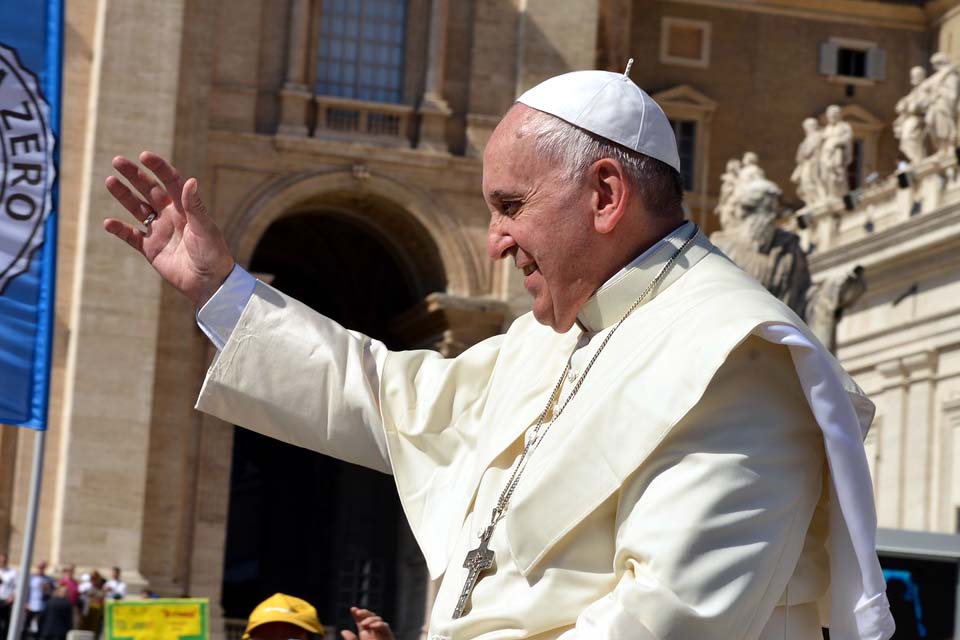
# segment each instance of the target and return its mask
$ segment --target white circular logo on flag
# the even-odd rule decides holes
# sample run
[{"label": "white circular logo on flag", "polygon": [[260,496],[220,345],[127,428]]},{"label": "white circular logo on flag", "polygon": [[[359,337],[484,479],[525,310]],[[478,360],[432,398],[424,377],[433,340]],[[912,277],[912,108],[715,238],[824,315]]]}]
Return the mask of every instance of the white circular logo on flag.
[{"label": "white circular logo on flag", "polygon": [[55,178],[55,140],[49,124],[49,108],[40,93],[36,77],[21,65],[14,49],[0,44],[0,294],[14,277],[28,270],[31,258],[43,242],[45,222],[52,210],[52,190]]}]

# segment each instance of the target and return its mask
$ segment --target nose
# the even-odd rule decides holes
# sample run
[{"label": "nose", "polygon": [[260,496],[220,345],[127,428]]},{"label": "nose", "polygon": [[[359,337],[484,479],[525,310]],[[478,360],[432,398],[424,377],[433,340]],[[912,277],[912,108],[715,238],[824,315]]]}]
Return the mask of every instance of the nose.
[{"label": "nose", "polygon": [[491,259],[495,261],[503,258],[510,254],[517,246],[513,238],[498,225],[496,220],[491,220],[488,230],[486,244],[488,255]]}]

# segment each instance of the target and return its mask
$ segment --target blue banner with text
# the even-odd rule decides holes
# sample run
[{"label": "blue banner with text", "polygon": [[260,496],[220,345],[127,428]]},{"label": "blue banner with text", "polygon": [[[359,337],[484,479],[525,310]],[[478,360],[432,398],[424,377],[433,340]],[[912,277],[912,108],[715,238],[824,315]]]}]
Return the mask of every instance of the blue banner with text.
[{"label": "blue banner with text", "polygon": [[0,423],[46,429],[54,313],[54,287],[56,267],[56,221],[63,26],[63,0],[22,1],[0,0]]}]

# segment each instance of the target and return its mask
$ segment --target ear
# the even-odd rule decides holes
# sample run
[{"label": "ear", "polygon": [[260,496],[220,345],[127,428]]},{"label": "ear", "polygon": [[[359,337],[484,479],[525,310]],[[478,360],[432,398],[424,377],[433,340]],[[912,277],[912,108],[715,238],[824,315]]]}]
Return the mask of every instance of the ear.
[{"label": "ear", "polygon": [[623,168],[617,160],[610,158],[602,158],[594,163],[588,170],[589,185],[592,191],[591,200],[594,228],[598,233],[605,234],[612,232],[626,213],[630,195],[630,186]]}]

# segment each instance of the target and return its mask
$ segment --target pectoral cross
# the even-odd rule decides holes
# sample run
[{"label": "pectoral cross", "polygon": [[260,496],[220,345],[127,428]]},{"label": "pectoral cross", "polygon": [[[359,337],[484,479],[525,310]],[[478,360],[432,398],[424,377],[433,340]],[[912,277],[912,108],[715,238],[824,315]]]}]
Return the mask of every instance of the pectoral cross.
[{"label": "pectoral cross", "polygon": [[464,615],[464,610],[481,573],[493,567],[495,552],[487,547],[492,536],[495,525],[491,523],[481,536],[478,547],[468,552],[462,566],[469,571],[460,596],[457,603],[452,618],[457,619]]}]

